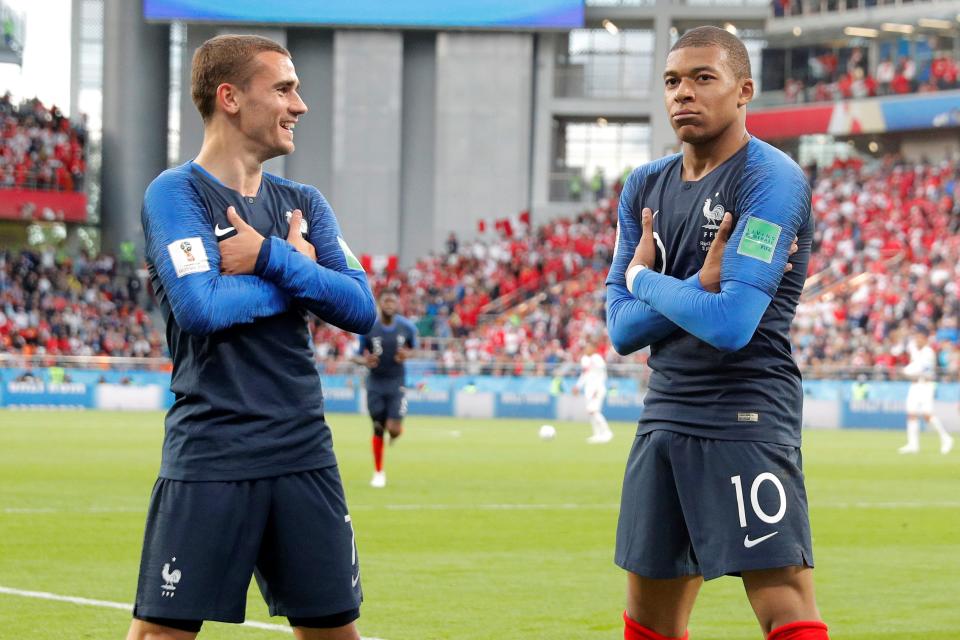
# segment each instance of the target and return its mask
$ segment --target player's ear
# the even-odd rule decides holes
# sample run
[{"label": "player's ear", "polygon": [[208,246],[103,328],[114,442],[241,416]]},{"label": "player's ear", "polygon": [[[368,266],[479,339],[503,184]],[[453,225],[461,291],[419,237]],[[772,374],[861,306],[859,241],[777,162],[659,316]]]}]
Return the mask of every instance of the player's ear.
[{"label": "player's ear", "polygon": [[229,83],[222,83],[217,87],[216,94],[216,100],[218,105],[229,115],[234,115],[238,112],[240,107],[239,100],[239,91],[237,87]]},{"label": "player's ear", "polygon": [[746,78],[739,81],[740,89],[738,99],[738,108],[746,105],[753,99],[755,92],[755,86],[752,78]]}]

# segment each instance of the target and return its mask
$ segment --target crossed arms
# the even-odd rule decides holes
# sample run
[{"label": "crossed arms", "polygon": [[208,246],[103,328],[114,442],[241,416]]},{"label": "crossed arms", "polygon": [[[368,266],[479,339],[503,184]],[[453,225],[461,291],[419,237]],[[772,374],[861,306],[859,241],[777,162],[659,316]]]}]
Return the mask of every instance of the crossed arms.
[{"label": "crossed arms", "polygon": [[187,177],[173,171],[163,174],[150,185],[145,196],[142,217],[145,232],[147,256],[154,265],[178,325],[190,334],[204,336],[240,324],[281,313],[296,305],[315,313],[320,319],[349,331],[365,333],[375,321],[375,305],[364,273],[358,264],[351,269],[335,217],[321,195],[314,190],[310,197],[309,240],[299,234],[299,210],[291,220],[291,231],[286,240],[275,237],[265,239],[229,208],[227,215],[238,234],[218,244],[200,197]]}]

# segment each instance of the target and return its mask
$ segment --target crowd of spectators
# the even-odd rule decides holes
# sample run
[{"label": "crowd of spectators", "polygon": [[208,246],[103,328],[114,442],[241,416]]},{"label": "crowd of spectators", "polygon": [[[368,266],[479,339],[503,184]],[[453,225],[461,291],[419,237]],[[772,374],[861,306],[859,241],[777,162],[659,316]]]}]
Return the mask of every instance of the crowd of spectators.
[{"label": "crowd of spectators", "polygon": [[863,50],[858,48],[851,51],[845,65],[840,65],[837,56],[833,51],[810,57],[808,64],[809,68],[806,81],[799,77],[787,78],[784,82],[784,98],[787,103],[824,102],[858,98],[949,90],[960,88],[960,64],[949,51],[935,53],[931,59],[919,65],[912,57],[907,56],[896,59],[885,58],[877,64],[875,71],[870,71]]},{"label": "crowd of spectators", "polygon": [[86,169],[85,150],[87,134],[83,127],[73,123],[55,106],[48,108],[38,99],[31,99],[16,105],[7,92],[0,99],[0,189],[13,188],[64,191],[79,191],[83,189],[83,182]]},{"label": "crowd of spectators", "polygon": [[[891,378],[906,361],[908,340],[917,329],[933,335],[947,376],[960,377],[960,297],[960,162],[913,163],[891,156],[869,166],[856,159],[838,161],[812,176],[812,207],[818,222],[808,285],[793,331],[795,357],[808,377],[854,370]],[[427,358],[442,372],[504,375],[543,374],[573,370],[586,341],[604,337],[604,281],[615,239],[617,199],[614,195],[573,219],[558,219],[536,227],[516,221],[467,242],[451,234],[442,252],[420,259],[413,267],[370,274],[375,292],[388,288],[399,293],[403,313],[417,324]],[[141,273],[108,257],[56,259],[51,251],[0,254],[0,348],[7,353],[62,355],[163,356],[166,350]],[[311,326],[318,360],[331,369],[344,365],[355,345],[356,337],[319,322]],[[608,350],[609,363],[645,361],[644,352],[625,359]]]},{"label": "crowd of spectators", "polygon": [[856,369],[887,378],[908,360],[907,344],[917,329],[933,336],[945,375],[955,379],[960,375],[957,326],[960,308],[960,163],[954,160],[934,164],[905,162],[890,157],[874,167],[851,162],[821,174],[813,191],[813,206],[819,227],[811,268],[815,285],[807,303],[800,305],[793,333],[795,357],[808,375],[826,375],[838,369]]},{"label": "crowd of spectators", "polygon": [[153,305],[144,291],[143,274],[136,272],[130,264],[119,263],[108,255],[89,260],[82,255],[58,260],[53,251],[0,252],[0,353],[23,355],[161,357],[167,353],[162,327],[156,328],[149,310]]}]

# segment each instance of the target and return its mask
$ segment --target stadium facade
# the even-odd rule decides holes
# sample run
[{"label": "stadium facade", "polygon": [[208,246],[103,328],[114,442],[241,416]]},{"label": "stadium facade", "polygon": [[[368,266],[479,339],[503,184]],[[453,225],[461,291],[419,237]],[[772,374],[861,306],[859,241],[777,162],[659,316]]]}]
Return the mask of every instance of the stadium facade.
[{"label": "stadium facade", "polygon": [[[273,173],[317,185],[330,198],[348,238],[363,238],[364,253],[399,256],[402,265],[441,247],[450,232],[470,239],[484,222],[529,211],[535,223],[578,212],[593,202],[598,175],[605,191],[630,167],[676,150],[676,141],[662,106],[659,76],[670,45],[686,28],[712,23],[735,31],[746,42],[760,90],[748,127],[807,162],[826,161],[850,144],[867,153],[898,150],[910,157],[941,157],[960,150],[960,138],[947,106],[960,95],[942,91],[934,104],[920,94],[787,107],[791,74],[814,65],[818,56],[830,55],[847,65],[852,51],[860,50],[866,72],[874,76],[882,58],[922,60],[945,48],[960,60],[959,1],[855,0],[804,2],[753,0],[587,0],[584,27],[572,30],[504,31],[331,27],[146,22],[141,3],[116,0],[74,0],[73,106],[90,113],[93,138],[101,115],[94,101],[102,85],[103,143],[102,215],[103,245],[107,250],[130,238],[139,241],[139,202],[144,187],[162,168],[194,157],[202,139],[202,128],[189,94],[190,57],[200,42],[223,32],[259,33],[283,43],[293,54],[310,112],[297,132],[297,153],[266,164]],[[915,121],[917,113],[933,110],[929,123]]]}]

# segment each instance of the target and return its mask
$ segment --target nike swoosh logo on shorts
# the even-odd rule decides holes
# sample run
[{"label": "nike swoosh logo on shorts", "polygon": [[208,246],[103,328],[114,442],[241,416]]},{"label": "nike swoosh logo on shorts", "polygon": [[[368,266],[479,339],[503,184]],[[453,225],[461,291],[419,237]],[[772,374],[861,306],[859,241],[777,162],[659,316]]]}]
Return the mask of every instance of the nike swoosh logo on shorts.
[{"label": "nike swoosh logo on shorts", "polygon": [[750,540],[749,535],[745,535],[744,542],[744,548],[751,548],[755,546],[776,535],[777,535],[778,531],[775,531],[771,533],[758,538],[754,540]]},{"label": "nike swoosh logo on shorts", "polygon": [[217,223],[214,230],[216,236],[221,237],[227,234],[232,231],[235,231],[235,228],[231,226],[224,229],[221,229]]}]

